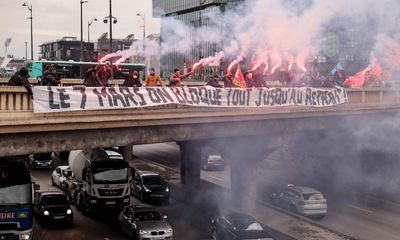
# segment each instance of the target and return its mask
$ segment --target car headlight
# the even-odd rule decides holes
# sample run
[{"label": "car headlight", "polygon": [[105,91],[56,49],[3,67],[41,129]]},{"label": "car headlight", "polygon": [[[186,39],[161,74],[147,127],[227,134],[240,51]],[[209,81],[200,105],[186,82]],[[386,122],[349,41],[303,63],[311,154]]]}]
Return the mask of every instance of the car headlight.
[{"label": "car headlight", "polygon": [[147,231],[141,230],[139,231],[140,235],[146,234],[150,233]]},{"label": "car headlight", "polygon": [[46,216],[50,215],[49,214],[49,211],[45,210],[44,212],[43,210],[43,215]]},{"label": "car headlight", "polygon": [[123,201],[123,203],[129,203],[130,201],[130,199],[129,198],[125,198]]},{"label": "car headlight", "polygon": [[24,240],[31,240],[32,238],[32,233],[31,232],[29,233],[25,233],[21,234],[21,239]]},{"label": "car headlight", "polygon": [[151,192],[151,190],[147,188],[145,188],[146,193],[147,192]]},{"label": "car headlight", "polygon": [[169,229],[165,232],[170,233],[174,232],[173,231],[172,229]]},{"label": "car headlight", "polygon": [[170,191],[168,187],[164,190],[167,192],[169,192]]},{"label": "car headlight", "polygon": [[66,213],[69,215],[72,214],[72,210],[70,209],[68,209]]},{"label": "car headlight", "polygon": [[90,203],[95,204],[97,203],[97,200],[96,199],[92,199],[91,198]]}]

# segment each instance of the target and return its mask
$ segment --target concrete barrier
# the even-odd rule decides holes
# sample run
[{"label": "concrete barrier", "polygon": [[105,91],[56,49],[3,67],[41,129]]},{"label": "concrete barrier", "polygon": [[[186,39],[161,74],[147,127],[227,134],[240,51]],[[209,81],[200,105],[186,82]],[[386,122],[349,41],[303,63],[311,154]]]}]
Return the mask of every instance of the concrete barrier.
[{"label": "concrete barrier", "polygon": [[[28,94],[24,87],[14,86],[0,86],[0,112],[27,111],[33,111],[32,99]],[[348,100],[349,100],[348,104],[358,104],[356,105],[365,104],[377,104],[394,105],[399,104],[400,96],[400,90],[387,90],[384,89],[380,90],[347,90]],[[167,108],[174,109],[183,107],[174,104],[167,105],[158,107],[149,107],[146,109],[163,109]],[[66,82],[66,86],[71,86],[76,84]],[[120,80],[116,80],[115,85],[119,85]]]}]

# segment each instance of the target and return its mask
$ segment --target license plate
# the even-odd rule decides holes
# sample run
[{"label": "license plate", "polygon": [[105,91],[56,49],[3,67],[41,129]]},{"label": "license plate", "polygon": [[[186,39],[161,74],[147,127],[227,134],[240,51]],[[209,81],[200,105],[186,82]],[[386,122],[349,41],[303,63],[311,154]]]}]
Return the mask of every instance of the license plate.
[{"label": "license plate", "polygon": [[113,201],[110,201],[106,202],[106,205],[113,205],[117,202]]},{"label": "license plate", "polygon": [[65,217],[63,216],[53,216],[53,219],[63,219]]}]

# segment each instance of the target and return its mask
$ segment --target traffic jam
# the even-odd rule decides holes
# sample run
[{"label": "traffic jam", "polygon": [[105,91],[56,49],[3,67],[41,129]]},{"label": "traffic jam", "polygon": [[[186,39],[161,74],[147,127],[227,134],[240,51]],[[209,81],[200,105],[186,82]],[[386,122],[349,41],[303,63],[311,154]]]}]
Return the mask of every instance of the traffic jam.
[{"label": "traffic jam", "polygon": [[[23,159],[8,161],[2,161],[1,184],[1,202],[0,225],[6,227],[15,225],[9,236],[18,236],[14,239],[38,239],[32,229],[33,225],[38,224],[42,229],[55,229],[61,233],[77,226],[74,220],[75,216],[80,215],[90,218],[95,218],[104,213],[112,219],[113,229],[129,239],[175,239],[173,225],[159,207],[174,204],[170,183],[161,174],[148,168],[138,169],[129,165],[116,148],[94,148],[90,149],[58,153],[32,154]],[[207,232],[208,239],[273,239],[267,226],[250,215],[232,210],[220,213],[216,212],[208,220]],[[268,200],[272,204],[286,211],[315,220],[322,219],[327,213],[327,201],[320,191],[307,187],[289,184],[278,192],[271,193]],[[216,153],[202,156],[201,167],[203,172],[223,172],[229,170],[229,162]],[[46,176],[44,180],[52,189],[47,186],[41,186],[35,183],[37,173]]]}]

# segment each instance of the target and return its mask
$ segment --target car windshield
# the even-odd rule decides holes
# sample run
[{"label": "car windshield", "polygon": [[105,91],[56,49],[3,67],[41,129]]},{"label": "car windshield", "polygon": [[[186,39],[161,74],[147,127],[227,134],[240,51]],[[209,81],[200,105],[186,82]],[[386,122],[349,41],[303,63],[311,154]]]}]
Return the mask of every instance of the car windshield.
[{"label": "car windshield", "polygon": [[0,205],[15,204],[27,204],[31,203],[31,184],[20,184],[22,185],[17,185],[4,187],[0,187]]},{"label": "car windshield", "polygon": [[158,221],[163,219],[160,213],[156,211],[141,211],[139,212],[135,212],[134,215],[134,220],[137,221]]},{"label": "car windshield", "polygon": [[66,205],[68,204],[65,196],[60,194],[56,194],[58,195],[47,195],[42,197],[41,202],[42,205]]},{"label": "car windshield", "polygon": [[128,179],[128,172],[127,168],[120,169],[102,168],[97,168],[95,173],[93,174],[94,182],[99,183],[121,182],[126,182]]},{"label": "car windshield", "polygon": [[303,194],[304,201],[305,200],[324,200],[324,196],[323,198],[322,194],[316,193],[306,193],[308,194]]},{"label": "car windshield", "polygon": [[40,154],[34,154],[34,159],[37,160],[50,160],[52,159],[51,154],[52,153],[44,153]]},{"label": "car windshield", "polygon": [[142,177],[144,185],[162,185],[164,184],[164,180],[158,175],[147,175]]},{"label": "car windshield", "polygon": [[263,227],[257,222],[253,219],[248,218],[244,218],[242,219],[235,219],[234,218],[233,223],[237,230],[242,230],[240,231],[246,230],[244,231],[259,230],[263,230]]}]

